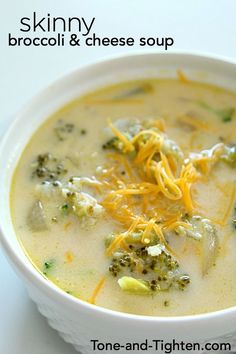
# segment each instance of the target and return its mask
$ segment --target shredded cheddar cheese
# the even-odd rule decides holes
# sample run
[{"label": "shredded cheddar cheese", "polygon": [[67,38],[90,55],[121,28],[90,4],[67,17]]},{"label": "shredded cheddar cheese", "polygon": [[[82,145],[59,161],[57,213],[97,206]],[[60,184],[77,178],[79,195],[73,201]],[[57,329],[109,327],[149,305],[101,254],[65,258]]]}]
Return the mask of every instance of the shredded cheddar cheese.
[{"label": "shredded cheddar cheese", "polygon": [[208,131],[209,129],[209,124],[197,118],[193,117],[190,115],[184,115],[178,118],[178,123],[180,123],[185,124],[194,129],[203,130]]},{"label": "shredded cheddar cheese", "polygon": [[[177,169],[177,163],[171,154],[167,154],[162,151],[162,147],[164,139],[163,132],[150,129],[143,129],[130,139],[129,139],[110,122],[109,124],[114,134],[124,144],[123,153],[111,153],[106,156],[115,164],[104,171],[102,184],[109,190],[101,203],[111,217],[129,228],[127,232],[116,236],[106,251],[109,256],[118,248],[122,246],[125,247],[125,239],[127,235],[132,233],[135,228],[141,228],[143,232],[142,241],[144,244],[149,242],[150,234],[154,231],[161,241],[166,244],[165,237],[163,231],[165,229],[173,230],[176,226],[181,225],[181,214],[177,211],[181,209],[182,203],[187,212],[192,212],[194,205],[191,193],[191,186],[197,180],[198,174],[195,168],[191,162],[182,165],[179,176],[175,176]],[[132,159],[126,154],[131,151],[136,151],[136,156]],[[161,225],[157,225],[156,220],[164,218],[165,223]],[[167,226],[166,221],[172,218],[173,220]],[[120,170],[126,172],[121,176]],[[175,207],[172,212],[171,207]],[[142,214],[142,220],[139,219]]]},{"label": "shredded cheddar cheese", "polygon": [[[220,143],[209,150],[178,159],[175,155],[179,148],[170,140],[166,143],[165,127],[163,121],[159,120],[154,123],[152,128],[144,129],[132,135],[121,132],[109,121],[109,125],[114,135],[123,144],[117,149],[120,151],[106,154],[110,164],[105,168],[100,181],[106,191],[101,203],[112,219],[120,223],[127,230],[112,236],[112,240],[106,250],[107,256],[112,256],[116,250],[121,249],[128,250],[127,238],[132,239],[134,233],[141,233],[140,241],[145,247],[149,244],[155,235],[161,244],[165,246],[169,253],[176,257],[175,253],[170,247],[166,239],[166,234],[177,231],[179,227],[191,231],[193,226],[182,218],[186,214],[192,215],[198,206],[195,200],[197,194],[193,187],[200,177],[208,174],[211,168],[219,159],[225,146]],[[217,224],[223,225],[226,223],[236,196],[236,186],[234,185],[229,203],[222,221]],[[191,120],[192,126],[198,128],[207,129],[207,125],[203,122]],[[168,150],[168,146],[174,146],[173,150]],[[129,152],[133,153],[131,158]]]},{"label": "shredded cheddar cheese", "polygon": [[178,71],[177,69],[177,75],[180,82],[181,80],[181,82],[186,84],[186,83],[190,82],[189,81],[183,71],[179,69]]},{"label": "shredded cheddar cheese", "polygon": [[121,140],[120,141],[124,144],[124,152],[126,152],[133,151],[134,149],[133,144],[129,141],[126,136],[122,134],[111,122],[112,121],[109,121],[109,125],[112,131],[117,138]]},{"label": "shredded cheddar cheese", "polygon": [[182,193],[180,189],[175,182],[172,176],[169,175],[168,170],[166,171],[165,167],[163,165],[163,161],[161,161],[156,164],[155,173],[156,180],[159,187],[161,191],[168,199],[175,200],[181,199],[182,195]]},{"label": "shredded cheddar cheese", "polygon": [[108,248],[107,251],[107,255],[111,255],[114,251],[115,249],[119,247],[122,241],[124,241],[125,236],[126,235],[123,234],[119,235],[116,237]]},{"label": "shredded cheddar cheese", "polygon": [[182,192],[183,200],[183,202],[186,208],[187,212],[192,213],[193,209],[194,209],[194,205],[191,194],[191,187],[193,183],[197,180],[199,176],[196,170],[196,169],[191,162],[186,165],[182,167],[181,173],[179,178],[178,183]]},{"label": "shredded cheddar cheese", "polygon": [[67,231],[68,229],[72,224],[71,222],[68,222],[64,224],[64,230]]},{"label": "shredded cheddar cheese", "polygon": [[147,224],[147,225],[143,233],[142,238],[142,243],[147,244],[150,242],[149,236],[152,230],[156,220],[155,219],[151,219]]},{"label": "shredded cheddar cheese", "polygon": [[174,222],[165,228],[169,231],[173,230],[180,226],[185,228],[187,229],[191,229],[192,227],[191,225],[185,222],[181,221],[178,221]]},{"label": "shredded cheddar cheese", "polygon": [[100,291],[103,287],[105,283],[105,277],[103,276],[98,283],[95,288],[90,299],[88,301],[89,303],[94,304],[95,304],[96,299]]},{"label": "shredded cheddar cheese", "polygon": [[74,257],[73,253],[71,251],[67,251],[65,254],[65,259],[67,263],[71,263],[73,261]]}]

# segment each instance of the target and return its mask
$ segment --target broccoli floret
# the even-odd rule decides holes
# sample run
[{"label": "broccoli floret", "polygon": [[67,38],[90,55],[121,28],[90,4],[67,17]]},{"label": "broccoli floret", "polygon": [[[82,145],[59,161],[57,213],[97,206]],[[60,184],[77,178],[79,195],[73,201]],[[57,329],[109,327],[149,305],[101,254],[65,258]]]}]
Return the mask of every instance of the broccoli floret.
[{"label": "broccoli floret", "polygon": [[[183,290],[190,282],[188,275],[182,274],[179,269],[179,263],[173,256],[168,253],[164,245],[159,244],[143,246],[140,239],[140,234],[137,233],[139,241],[137,239],[128,242],[128,235],[125,241],[129,249],[129,251],[121,249],[116,250],[112,255],[112,259],[109,268],[110,273],[115,277],[124,274],[119,280],[118,282],[122,289],[129,292],[139,294],[148,294],[157,291],[165,291],[171,288],[179,290]],[[116,237],[113,233],[107,240],[107,247],[109,247]]]},{"label": "broccoli floret", "polygon": [[200,160],[204,157],[205,157],[209,158],[209,162],[213,167],[217,162],[221,161],[226,163],[231,167],[235,167],[236,165],[236,145],[230,146],[228,146],[222,143],[221,143],[214,145],[211,149],[207,149],[202,151],[198,153],[190,153],[189,158],[192,162],[197,164],[199,159]]},{"label": "broccoli floret", "polygon": [[67,211],[69,207],[74,213],[76,215],[79,217],[97,217],[103,213],[103,207],[98,203],[96,199],[89,194],[84,192],[72,192],[69,190],[65,188],[66,189],[62,189],[62,193],[65,197],[68,202],[68,206]]},{"label": "broccoli floret", "polygon": [[[116,127],[125,138],[130,141],[136,136],[138,137],[134,142],[134,150],[127,152],[131,158],[135,157],[141,147],[148,142],[153,133],[157,135],[154,142],[160,147],[160,139],[162,142],[160,151],[167,155],[171,155],[175,160],[177,164],[183,162],[184,155],[179,146],[175,142],[171,140],[162,132],[154,125],[154,121],[145,121],[142,125],[136,120],[130,124],[125,121],[121,120],[116,122]],[[118,136],[114,136],[102,145],[103,149],[114,149],[123,152],[125,147],[123,142]],[[141,136],[137,134],[142,133]]]},{"label": "broccoli floret", "polygon": [[190,217],[186,215],[183,219],[183,221],[187,223],[192,228],[186,228],[183,226],[178,226],[175,230],[176,233],[182,236],[187,236],[192,238],[196,240],[200,240],[204,237],[205,237],[206,233],[212,233],[212,234],[216,233],[215,226],[207,219],[200,216],[194,216]]},{"label": "broccoli floret", "polygon": [[49,153],[44,153],[46,154],[39,154],[34,162],[32,162],[31,167],[33,168],[32,177],[40,179],[44,181],[55,181],[59,179],[61,177],[67,174],[67,170],[64,166],[62,162],[55,157],[53,156]]}]

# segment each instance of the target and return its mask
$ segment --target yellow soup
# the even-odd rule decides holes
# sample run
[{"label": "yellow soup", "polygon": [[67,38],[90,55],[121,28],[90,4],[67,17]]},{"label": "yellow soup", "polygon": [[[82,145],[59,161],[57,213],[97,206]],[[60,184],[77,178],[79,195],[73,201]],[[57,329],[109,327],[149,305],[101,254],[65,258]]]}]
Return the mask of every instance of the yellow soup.
[{"label": "yellow soup", "polygon": [[196,314],[223,309],[236,305],[236,115],[236,94],[216,87],[188,81],[181,73],[179,80],[160,80],[156,79],[127,82],[93,92],[70,103],[54,114],[38,130],[31,139],[21,157],[13,179],[11,196],[12,216],[18,237],[31,261],[44,276],[68,293],[90,303],[118,311],[151,316],[172,316]]}]

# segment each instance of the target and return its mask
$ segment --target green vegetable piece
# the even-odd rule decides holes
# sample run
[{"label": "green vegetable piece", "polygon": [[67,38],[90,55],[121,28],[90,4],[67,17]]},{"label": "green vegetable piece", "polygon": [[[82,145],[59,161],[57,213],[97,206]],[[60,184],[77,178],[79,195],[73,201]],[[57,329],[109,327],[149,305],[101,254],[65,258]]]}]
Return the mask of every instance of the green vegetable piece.
[{"label": "green vegetable piece", "polygon": [[62,205],[60,209],[61,209],[62,214],[66,216],[67,215],[69,214],[69,206],[66,202],[66,204]]},{"label": "green vegetable piece", "polygon": [[36,177],[40,179],[43,179],[43,183],[45,183],[45,181],[58,181],[59,176],[64,175],[68,172],[64,167],[61,161],[60,161],[49,153],[44,153],[46,154],[39,154],[36,159],[32,164],[33,169],[32,176],[34,178]]},{"label": "green vegetable piece", "polygon": [[167,307],[171,304],[170,303],[169,300],[165,300],[164,302],[164,306]]},{"label": "green vegetable piece", "polygon": [[132,277],[124,276],[118,280],[118,283],[122,290],[128,292],[132,294],[143,295],[147,295],[152,293],[151,290],[146,281],[140,279],[136,279]]},{"label": "green vegetable piece", "polygon": [[184,290],[186,286],[190,283],[190,279],[189,275],[181,275],[177,280],[177,285],[179,289],[180,290]]},{"label": "green vegetable piece", "polygon": [[52,269],[55,264],[55,260],[53,259],[46,261],[43,266],[43,273],[44,275],[48,275],[49,271]]},{"label": "green vegetable piece", "polygon": [[57,137],[59,141],[63,141],[67,139],[72,132],[73,132],[75,127],[74,124],[68,123],[64,123],[63,121],[59,121],[57,125],[54,129],[56,136]]},{"label": "green vegetable piece", "polygon": [[145,84],[140,84],[140,85],[127,90],[121,93],[114,98],[114,100],[119,100],[133,98],[136,96],[153,93],[154,92],[154,88],[152,84],[148,83],[143,83]]},{"label": "green vegetable piece", "polygon": [[108,149],[112,149],[120,151],[122,151],[124,146],[123,142],[118,139],[117,137],[113,137],[104,144],[103,143],[102,147],[104,150]]},{"label": "green vegetable piece", "polygon": [[221,118],[224,123],[231,122],[233,117],[233,115],[235,111],[235,109],[231,107],[232,108],[229,108],[221,110],[218,111],[218,114]]},{"label": "green vegetable piece", "polygon": [[232,121],[234,112],[235,112],[235,109],[232,107],[227,108],[223,109],[216,109],[208,105],[207,103],[203,102],[199,101],[201,102],[198,102],[199,105],[206,110],[207,110],[215,114],[220,118],[221,118],[222,122],[227,123]]}]

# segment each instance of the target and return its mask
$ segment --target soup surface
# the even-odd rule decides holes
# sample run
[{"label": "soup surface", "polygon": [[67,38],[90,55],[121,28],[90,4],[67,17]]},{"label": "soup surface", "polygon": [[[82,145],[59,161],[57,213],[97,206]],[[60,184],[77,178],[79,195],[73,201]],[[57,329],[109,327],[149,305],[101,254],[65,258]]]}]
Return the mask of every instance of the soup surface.
[{"label": "soup surface", "polygon": [[11,197],[12,217],[19,240],[33,264],[44,276],[71,295],[99,306],[118,311],[151,316],[169,316],[197,314],[222,309],[236,305],[236,128],[236,95],[223,89],[189,81],[181,73],[178,80],[161,80],[157,79],[128,82],[98,90],[72,102],[55,113],[38,130],[31,139],[21,157],[13,179]]}]

